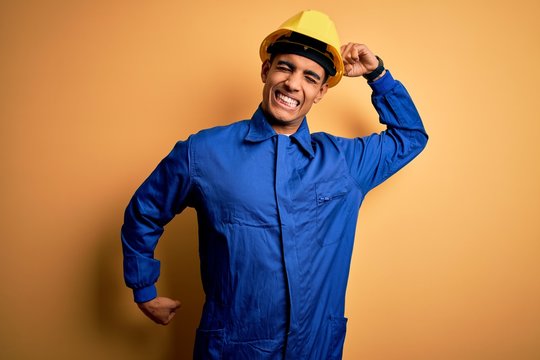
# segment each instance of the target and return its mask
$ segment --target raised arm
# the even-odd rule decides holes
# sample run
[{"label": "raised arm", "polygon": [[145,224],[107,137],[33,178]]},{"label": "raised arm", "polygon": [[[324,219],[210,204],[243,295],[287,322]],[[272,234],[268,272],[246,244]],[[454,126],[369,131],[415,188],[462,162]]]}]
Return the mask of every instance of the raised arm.
[{"label": "raised arm", "polygon": [[343,149],[352,175],[365,193],[385,180],[404,166],[420,153],[426,145],[428,137],[416,108],[410,96],[403,85],[398,81],[394,80],[390,72],[385,70],[381,60],[372,53],[365,45],[353,43],[342,46],[342,54],[345,66],[345,75],[351,77],[365,76],[373,91],[372,96],[372,102],[379,115],[380,122],[388,127],[385,131],[365,137],[350,139],[337,138],[339,145]]}]

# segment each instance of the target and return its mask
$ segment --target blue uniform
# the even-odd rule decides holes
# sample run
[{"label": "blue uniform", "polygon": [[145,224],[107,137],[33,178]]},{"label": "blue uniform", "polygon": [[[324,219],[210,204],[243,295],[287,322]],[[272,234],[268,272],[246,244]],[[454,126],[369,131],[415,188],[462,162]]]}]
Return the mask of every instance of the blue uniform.
[{"label": "blue uniform", "polygon": [[420,153],[427,141],[427,135],[413,103],[404,87],[388,73],[370,86],[373,90],[372,101],[387,129],[381,133],[361,138],[349,139],[322,133],[310,134],[306,119],[291,137],[275,134],[260,107],[251,119],[202,131],[178,143],[136,192],[126,211],[122,234],[126,284],[134,290],[135,301],[144,302],[156,297],[155,283],[159,275],[159,262],[153,258],[153,252],[165,224],[188,205],[196,209],[199,227],[199,247],[202,281],[206,299],[195,345],[195,359],[341,359],[347,320],[344,316],[344,303],[358,211],[367,192],[393,174]]}]

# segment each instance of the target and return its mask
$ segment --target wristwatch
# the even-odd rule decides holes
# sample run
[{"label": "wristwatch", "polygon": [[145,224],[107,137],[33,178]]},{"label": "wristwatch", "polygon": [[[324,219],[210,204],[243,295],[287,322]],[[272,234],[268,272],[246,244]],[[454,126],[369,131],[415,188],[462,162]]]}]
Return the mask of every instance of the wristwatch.
[{"label": "wristwatch", "polygon": [[377,60],[378,58],[378,65],[376,69],[369,73],[363,75],[364,78],[368,80],[368,82],[371,82],[381,75],[385,69],[383,60],[378,56],[376,55]]}]

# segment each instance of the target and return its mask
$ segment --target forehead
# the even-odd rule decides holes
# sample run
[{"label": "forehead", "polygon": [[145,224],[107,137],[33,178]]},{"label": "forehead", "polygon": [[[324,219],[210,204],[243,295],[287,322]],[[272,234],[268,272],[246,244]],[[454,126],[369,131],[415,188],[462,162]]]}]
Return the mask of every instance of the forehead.
[{"label": "forehead", "polygon": [[303,71],[310,71],[314,72],[322,77],[325,75],[325,71],[321,65],[314,61],[308,58],[304,57],[300,55],[292,54],[276,54],[273,61],[274,64],[278,64],[281,60],[282,63],[283,61],[291,64],[297,69]]}]

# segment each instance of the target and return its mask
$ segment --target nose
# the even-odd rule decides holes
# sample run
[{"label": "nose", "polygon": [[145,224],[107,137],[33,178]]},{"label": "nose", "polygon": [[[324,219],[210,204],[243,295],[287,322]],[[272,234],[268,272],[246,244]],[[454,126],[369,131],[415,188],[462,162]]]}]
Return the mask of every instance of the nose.
[{"label": "nose", "polygon": [[299,91],[301,82],[301,76],[302,75],[297,72],[294,72],[290,73],[285,82],[285,85],[288,91],[294,92]]}]

